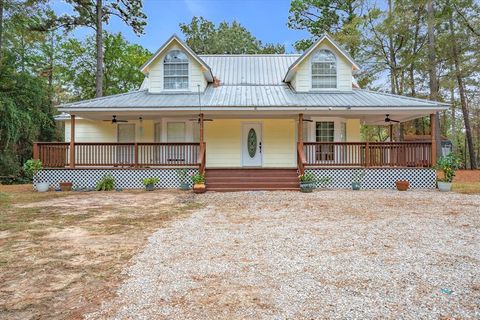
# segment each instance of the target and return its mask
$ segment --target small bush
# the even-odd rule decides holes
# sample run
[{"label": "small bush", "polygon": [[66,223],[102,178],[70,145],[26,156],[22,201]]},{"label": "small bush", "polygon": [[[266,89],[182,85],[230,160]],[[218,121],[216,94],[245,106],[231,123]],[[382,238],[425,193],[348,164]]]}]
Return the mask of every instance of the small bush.
[{"label": "small bush", "polygon": [[152,184],[157,184],[155,183],[159,182],[159,178],[155,177],[151,177],[149,178],[145,178],[142,180],[144,185],[146,186]]},{"label": "small bush", "polygon": [[96,186],[96,191],[110,191],[114,190],[115,184],[115,180],[113,176],[109,175],[105,175],[99,180]]},{"label": "small bush", "polygon": [[31,159],[26,161],[23,167],[24,172],[26,177],[31,181],[32,181],[35,174],[43,168],[42,162],[40,160],[36,159]]}]

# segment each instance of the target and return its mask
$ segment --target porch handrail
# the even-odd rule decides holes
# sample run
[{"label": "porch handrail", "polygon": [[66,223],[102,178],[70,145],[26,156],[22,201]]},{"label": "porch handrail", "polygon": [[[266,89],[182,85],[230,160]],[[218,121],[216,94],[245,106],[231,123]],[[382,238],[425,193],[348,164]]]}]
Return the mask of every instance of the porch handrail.
[{"label": "porch handrail", "polygon": [[364,167],[432,167],[431,150],[432,146],[431,142],[304,142],[305,166],[314,166],[323,167],[327,166]]},{"label": "porch handrail", "polygon": [[64,168],[71,165],[71,160],[74,160],[75,166],[82,167],[140,167],[163,166],[198,166],[198,157],[200,149],[200,144],[195,142],[82,142],[74,142],[75,153],[74,159],[71,159],[71,143],[59,142],[38,142],[34,144],[34,157],[41,160],[45,168]]}]

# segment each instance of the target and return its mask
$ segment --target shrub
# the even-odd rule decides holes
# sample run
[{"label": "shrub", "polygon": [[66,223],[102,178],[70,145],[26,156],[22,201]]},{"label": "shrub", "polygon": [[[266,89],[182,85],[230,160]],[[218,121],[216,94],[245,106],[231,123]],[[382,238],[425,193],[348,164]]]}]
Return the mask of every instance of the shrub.
[{"label": "shrub", "polygon": [[191,179],[192,179],[193,184],[204,184],[205,182],[205,175],[197,173],[193,175],[192,175]]},{"label": "shrub", "polygon": [[146,186],[152,184],[157,184],[155,183],[159,182],[159,178],[155,177],[151,177],[149,178],[145,178],[142,180],[144,185]]},{"label": "shrub", "polygon": [[315,181],[315,177],[312,173],[308,172],[307,173],[303,173],[305,174],[299,176],[299,178],[300,182],[313,182]]},{"label": "shrub", "polygon": [[188,170],[184,168],[180,169],[177,169],[176,172],[179,179],[180,183],[186,183],[187,178],[188,174]]},{"label": "shrub", "polygon": [[43,168],[42,162],[40,160],[36,159],[31,159],[26,161],[23,167],[24,172],[27,178],[31,181],[32,181],[35,174]]},{"label": "shrub", "polygon": [[96,186],[96,191],[110,191],[114,190],[115,180],[113,176],[109,175],[105,175],[99,180]]},{"label": "shrub", "polygon": [[453,153],[451,153],[446,156],[440,157],[437,162],[435,166],[435,169],[440,170],[443,172],[443,178],[438,178],[437,180],[441,182],[446,182],[450,183],[452,182],[457,170],[459,169],[462,163],[459,157]]}]

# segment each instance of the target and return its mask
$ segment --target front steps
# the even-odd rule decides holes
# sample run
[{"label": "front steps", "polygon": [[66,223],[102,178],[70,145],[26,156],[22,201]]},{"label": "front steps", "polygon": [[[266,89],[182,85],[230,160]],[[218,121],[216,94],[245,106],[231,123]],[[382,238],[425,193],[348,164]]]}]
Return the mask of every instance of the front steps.
[{"label": "front steps", "polygon": [[257,191],[264,190],[268,191],[277,190],[291,190],[296,191],[300,190],[297,169],[278,169],[251,168],[247,169],[206,169],[205,175],[207,191],[217,191],[221,192],[236,191]]}]

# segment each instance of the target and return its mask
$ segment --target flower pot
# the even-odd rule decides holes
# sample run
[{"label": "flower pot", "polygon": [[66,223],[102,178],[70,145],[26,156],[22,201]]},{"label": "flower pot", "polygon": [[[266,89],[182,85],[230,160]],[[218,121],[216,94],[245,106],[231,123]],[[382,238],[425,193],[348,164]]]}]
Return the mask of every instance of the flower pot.
[{"label": "flower pot", "polygon": [[206,192],[206,188],[205,184],[201,183],[203,184],[194,184],[193,189],[194,193],[204,193]]},{"label": "flower pot", "polygon": [[438,189],[442,192],[447,192],[451,191],[452,185],[453,184],[449,182],[445,182],[437,181]]},{"label": "flower pot", "polygon": [[65,191],[70,191],[72,190],[72,186],[73,186],[72,182],[61,182],[59,183],[60,187],[60,190],[64,192]]},{"label": "flower pot", "polygon": [[315,183],[313,182],[300,182],[300,191],[304,193],[311,193],[315,188]]},{"label": "flower pot", "polygon": [[352,190],[360,190],[361,186],[362,185],[358,182],[352,182]]},{"label": "flower pot", "polygon": [[49,189],[49,183],[45,182],[41,182],[43,183],[36,183],[36,186],[37,192],[47,192]]},{"label": "flower pot", "polygon": [[185,191],[190,190],[190,186],[189,183],[183,182],[181,182],[180,185],[180,190],[181,190]]},{"label": "flower pot", "polygon": [[154,184],[147,184],[146,186],[145,184],[146,191],[153,191],[155,188]]},{"label": "flower pot", "polygon": [[403,180],[399,180],[395,183],[398,191],[404,191],[408,190],[409,186],[409,181]]}]

